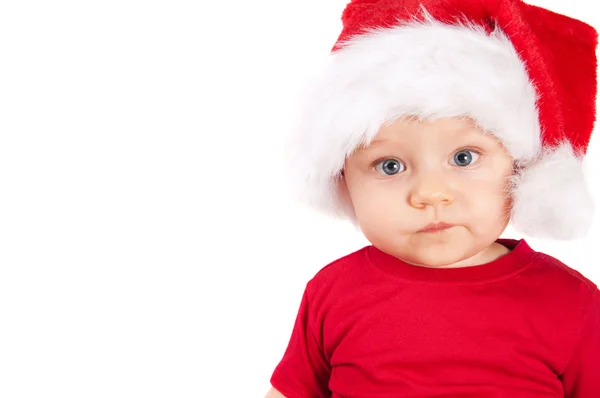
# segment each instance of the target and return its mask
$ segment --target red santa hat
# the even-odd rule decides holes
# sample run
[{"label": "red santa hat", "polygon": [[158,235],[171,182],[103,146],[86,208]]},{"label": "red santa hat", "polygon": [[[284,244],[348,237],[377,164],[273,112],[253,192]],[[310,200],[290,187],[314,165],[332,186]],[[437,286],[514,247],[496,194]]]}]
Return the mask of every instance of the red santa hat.
[{"label": "red santa hat", "polygon": [[597,82],[597,61],[595,53],[598,37],[596,30],[583,22],[516,0],[354,0],[348,4],[342,15],[343,29],[322,71],[307,87],[297,131],[291,142],[293,184],[297,194],[311,205],[330,214],[356,221],[351,204],[345,202],[339,192],[339,183],[345,158],[359,146],[370,143],[382,124],[398,117],[410,115],[425,119],[455,116],[469,116],[483,128],[498,137],[522,169],[514,178],[511,223],[515,229],[532,237],[567,239],[584,236],[590,227],[594,206],[583,174],[582,163],[594,125]]}]

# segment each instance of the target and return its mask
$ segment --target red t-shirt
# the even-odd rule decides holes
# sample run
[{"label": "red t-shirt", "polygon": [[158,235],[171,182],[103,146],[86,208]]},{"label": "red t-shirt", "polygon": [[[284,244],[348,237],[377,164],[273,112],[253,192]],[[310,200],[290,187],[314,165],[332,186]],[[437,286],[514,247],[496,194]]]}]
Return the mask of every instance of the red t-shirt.
[{"label": "red t-shirt", "polygon": [[329,397],[392,398],[543,397],[600,398],[600,292],[594,283],[551,256],[532,250],[524,240],[497,239],[513,251],[490,263],[472,267],[437,269],[410,265],[369,245],[324,267],[306,286],[290,341],[283,357],[271,376],[271,384],[288,398]]}]

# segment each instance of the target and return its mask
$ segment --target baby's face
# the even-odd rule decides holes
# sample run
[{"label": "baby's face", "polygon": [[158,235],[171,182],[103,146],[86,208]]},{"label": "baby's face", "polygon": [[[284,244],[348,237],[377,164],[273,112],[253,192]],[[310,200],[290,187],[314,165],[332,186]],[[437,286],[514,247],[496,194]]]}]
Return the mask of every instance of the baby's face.
[{"label": "baby's face", "polygon": [[[370,144],[354,152],[345,162],[343,188],[354,208],[358,222],[367,239],[378,248],[414,265],[433,266],[451,266],[486,251],[502,233],[508,224],[510,213],[509,179],[513,174],[513,159],[495,137],[485,133],[469,120],[456,118],[444,118],[434,121],[420,121],[401,119],[383,126]],[[421,232],[428,224],[442,222],[455,226],[437,232]]]}]

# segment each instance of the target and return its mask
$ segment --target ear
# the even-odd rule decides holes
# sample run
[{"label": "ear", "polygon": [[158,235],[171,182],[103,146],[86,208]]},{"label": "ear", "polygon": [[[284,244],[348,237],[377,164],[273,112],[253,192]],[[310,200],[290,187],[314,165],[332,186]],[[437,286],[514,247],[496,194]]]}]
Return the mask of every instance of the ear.
[{"label": "ear", "polygon": [[518,174],[521,172],[522,168],[522,166],[519,161],[515,160],[513,160],[513,174]]},{"label": "ear", "polygon": [[346,181],[345,176],[344,170],[342,169],[336,178],[336,182],[338,194],[341,199],[347,203],[351,203],[350,196]]}]

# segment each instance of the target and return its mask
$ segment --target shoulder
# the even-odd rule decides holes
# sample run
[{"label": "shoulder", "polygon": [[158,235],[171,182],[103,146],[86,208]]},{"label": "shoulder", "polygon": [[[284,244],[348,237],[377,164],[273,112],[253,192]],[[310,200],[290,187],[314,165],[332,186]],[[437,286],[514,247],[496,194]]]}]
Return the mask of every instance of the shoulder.
[{"label": "shoulder", "polygon": [[585,276],[579,271],[567,265],[558,259],[548,254],[542,252],[538,252],[535,261],[535,265],[532,269],[537,273],[537,277],[541,280],[546,287],[564,295],[573,297],[575,295],[579,296],[586,301],[597,295],[598,287],[595,283]]},{"label": "shoulder", "polygon": [[307,283],[307,290],[309,294],[319,291],[326,290],[330,290],[333,286],[347,285],[354,282],[358,278],[365,273],[365,256],[369,246],[366,246],[362,248],[335,260],[329,263],[319,270],[311,280]]},{"label": "shoulder", "polygon": [[592,291],[597,289],[597,285],[577,270],[567,265],[558,259],[552,256],[542,252],[538,252],[536,262],[541,266],[543,270],[550,274],[567,282],[577,285],[585,286]]}]

